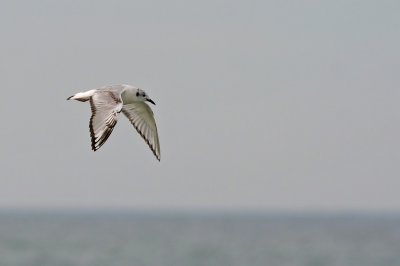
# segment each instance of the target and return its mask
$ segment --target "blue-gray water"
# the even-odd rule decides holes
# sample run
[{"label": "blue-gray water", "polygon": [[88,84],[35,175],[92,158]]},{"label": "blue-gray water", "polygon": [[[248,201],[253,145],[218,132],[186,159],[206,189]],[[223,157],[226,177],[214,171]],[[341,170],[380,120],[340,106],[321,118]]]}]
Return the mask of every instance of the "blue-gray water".
[{"label": "blue-gray water", "polygon": [[7,266],[131,266],[155,266],[159,265],[174,266],[299,266],[400,266],[400,215],[371,215],[263,214],[168,213],[112,212],[13,212],[1,211],[0,216],[0,266]]}]

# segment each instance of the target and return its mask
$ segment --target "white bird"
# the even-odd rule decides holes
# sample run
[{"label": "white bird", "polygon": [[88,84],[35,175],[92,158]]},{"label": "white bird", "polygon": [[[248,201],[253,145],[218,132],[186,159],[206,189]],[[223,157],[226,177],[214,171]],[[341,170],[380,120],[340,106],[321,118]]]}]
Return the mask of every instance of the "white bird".
[{"label": "white bird", "polygon": [[160,161],[160,147],[158,134],[153,112],[146,102],[147,101],[155,105],[155,104],[143,90],[130,85],[113,85],[78,93],[66,99],[71,99],[83,102],[90,100],[91,109],[92,113],[89,124],[91,139],[91,146],[93,151],[98,150],[107,140],[117,122],[117,114],[122,111],[149,146],[156,158]]}]

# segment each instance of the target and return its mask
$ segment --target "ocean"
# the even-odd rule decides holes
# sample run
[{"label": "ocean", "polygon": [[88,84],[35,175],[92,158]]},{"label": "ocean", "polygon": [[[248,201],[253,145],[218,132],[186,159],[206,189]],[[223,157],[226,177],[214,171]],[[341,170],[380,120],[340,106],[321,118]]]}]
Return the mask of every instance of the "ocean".
[{"label": "ocean", "polygon": [[178,212],[102,211],[0,211],[0,266],[202,266],[400,266],[400,215],[388,214],[326,214],[254,213]]}]

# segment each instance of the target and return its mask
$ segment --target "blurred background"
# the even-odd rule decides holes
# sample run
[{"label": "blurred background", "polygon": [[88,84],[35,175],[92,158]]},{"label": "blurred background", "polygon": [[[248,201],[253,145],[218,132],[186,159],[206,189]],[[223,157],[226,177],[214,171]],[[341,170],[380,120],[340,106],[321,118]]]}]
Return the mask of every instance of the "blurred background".
[{"label": "blurred background", "polygon": [[[210,1],[41,1],[0,1],[0,77],[2,84],[0,103],[1,118],[0,160],[0,265],[280,265],[400,265],[400,197],[399,136],[400,132],[399,87],[400,51],[400,1],[342,1]],[[144,88],[157,105],[153,107],[161,141],[161,163],[157,161],[126,118],[122,116],[107,143],[96,154],[91,151],[88,125],[90,116],[89,104],[65,100],[74,93],[107,85],[123,83]]]}]

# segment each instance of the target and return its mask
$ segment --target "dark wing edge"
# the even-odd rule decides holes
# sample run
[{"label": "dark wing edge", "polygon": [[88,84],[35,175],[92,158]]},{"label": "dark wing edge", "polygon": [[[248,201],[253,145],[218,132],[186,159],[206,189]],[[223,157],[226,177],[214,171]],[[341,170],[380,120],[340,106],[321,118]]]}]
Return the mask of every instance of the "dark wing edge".
[{"label": "dark wing edge", "polygon": [[[107,140],[111,134],[117,122],[117,114],[122,106],[122,101],[113,94],[115,93],[108,91],[97,93],[90,98],[90,103],[92,115],[91,116],[89,126],[91,141],[91,147],[93,151],[97,151]],[[107,112],[105,117],[100,117],[101,121],[95,121],[99,116],[99,108],[103,108],[102,112]],[[99,97],[99,102],[97,103],[94,97]],[[94,126],[95,123],[101,123],[101,126]],[[106,101],[113,101],[110,103]],[[117,106],[120,105],[120,107]]]}]

